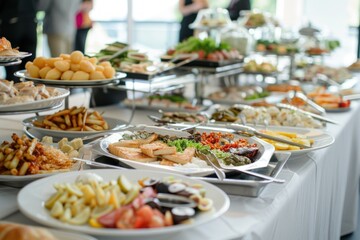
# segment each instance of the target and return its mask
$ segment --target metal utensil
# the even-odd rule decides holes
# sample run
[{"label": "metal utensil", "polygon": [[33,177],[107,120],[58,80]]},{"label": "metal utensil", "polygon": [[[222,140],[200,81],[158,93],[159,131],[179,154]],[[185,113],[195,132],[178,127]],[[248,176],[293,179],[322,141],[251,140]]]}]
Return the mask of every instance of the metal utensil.
[{"label": "metal utensil", "polygon": [[226,178],[226,174],[225,173],[221,168],[216,165],[209,159],[207,155],[200,152],[201,151],[196,150],[196,155],[200,157],[200,158],[204,160],[211,165],[214,169],[216,175],[220,181],[222,181]]},{"label": "metal utensil", "polygon": [[88,165],[99,167],[110,168],[119,169],[123,169],[121,170],[126,169],[121,167],[108,164],[102,163],[97,162],[83,159],[74,157],[74,158],[71,159],[73,160],[85,163]]},{"label": "metal utensil", "polygon": [[129,128],[133,127],[134,126],[124,124],[119,126],[115,129],[109,130],[101,132],[91,135],[86,136],[81,139],[84,141],[85,141],[98,138],[101,137],[103,137],[113,133],[117,133],[121,131],[123,131]]},{"label": "metal utensil", "polygon": [[326,110],[322,107],[317,104],[311,100],[304,94],[301,92],[297,92],[293,91],[288,93],[290,94],[288,95],[292,95],[292,99],[293,97],[297,97],[301,99],[307,104],[319,112],[319,113],[324,114],[326,113]]},{"label": "metal utensil", "polygon": [[245,126],[237,124],[229,124],[229,125],[232,129],[236,130],[238,134],[248,136],[256,136],[260,137],[265,138],[279,142],[280,142],[291,145],[300,147],[304,149],[307,149],[311,147],[302,144],[293,142],[288,140],[277,137],[267,134],[257,131],[256,129],[248,126]]},{"label": "metal utensil", "polygon": [[[218,168],[224,170],[231,170],[240,172],[244,174],[250,175],[256,177],[274,182],[275,183],[283,183],[286,181],[282,179],[279,179],[266,175],[250,171],[246,170],[241,170],[229,167],[229,169],[226,169],[221,166],[219,162],[220,161],[210,150],[208,155],[212,157],[208,160],[213,163]],[[211,160],[213,159],[214,161]]]},{"label": "metal utensil", "polygon": [[277,107],[285,109],[293,110],[306,115],[313,117],[315,119],[325,122],[335,124],[339,124],[339,123],[335,121],[325,117],[321,116],[317,114],[311,113],[298,108],[294,106],[287,104],[280,103],[276,104]]},{"label": "metal utensil", "polygon": [[346,101],[349,100],[359,100],[360,98],[360,94],[353,94],[349,95],[346,95],[341,98],[344,98],[342,99]]}]

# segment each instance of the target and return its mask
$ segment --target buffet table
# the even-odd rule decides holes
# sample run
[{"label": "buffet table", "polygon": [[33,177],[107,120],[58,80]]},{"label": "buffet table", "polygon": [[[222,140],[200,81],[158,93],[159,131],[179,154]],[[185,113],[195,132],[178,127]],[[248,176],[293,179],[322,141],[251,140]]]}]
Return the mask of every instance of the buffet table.
[{"label": "buffet table", "polygon": [[[358,196],[360,167],[360,131],[357,120],[360,116],[360,105],[353,101],[351,111],[344,113],[329,114],[330,118],[340,122],[340,125],[328,125],[327,129],[336,139],[334,144],[328,148],[296,158],[290,158],[279,177],[287,182],[283,184],[271,184],[267,186],[258,198],[252,198],[237,196],[230,196],[231,203],[229,211],[219,219],[187,231],[180,232],[173,236],[162,236],[166,239],[274,239],[315,239],[338,239],[342,235],[355,231],[357,220]],[[0,216],[2,220],[18,222],[35,225],[37,224],[24,216],[17,210],[16,201],[16,194],[20,190],[0,185]],[[0,116],[0,131],[1,139],[15,131],[22,131],[20,121],[25,116],[20,115],[16,116]],[[101,111],[105,111],[105,115],[115,117],[127,116],[132,110],[121,108],[119,105],[97,108]],[[136,110],[133,124],[150,123],[146,116],[149,112]],[[98,239],[116,239],[114,238],[98,237]]]}]

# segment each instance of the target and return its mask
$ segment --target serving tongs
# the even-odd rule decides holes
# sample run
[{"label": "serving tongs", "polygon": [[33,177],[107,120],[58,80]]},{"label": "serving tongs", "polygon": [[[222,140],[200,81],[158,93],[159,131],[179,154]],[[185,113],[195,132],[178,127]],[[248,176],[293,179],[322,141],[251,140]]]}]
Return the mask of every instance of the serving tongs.
[{"label": "serving tongs", "polygon": [[318,81],[319,80],[333,86],[338,87],[336,88],[340,89],[342,88],[341,84],[340,84],[334,80],[333,80],[324,74],[318,73],[315,78]]},{"label": "serving tongs", "polygon": [[229,124],[228,126],[232,129],[236,131],[237,134],[249,137],[257,136],[256,137],[264,138],[272,140],[283,143],[294,146],[297,146],[304,149],[312,148],[309,146],[294,142],[281,138],[257,131],[255,128],[238,124]]},{"label": "serving tongs", "polygon": [[288,100],[293,99],[295,97],[297,97],[304,101],[304,102],[317,111],[321,114],[325,114],[326,112],[326,110],[322,107],[317,104],[311,100],[304,94],[302,92],[294,91],[289,91],[288,96]]},{"label": "serving tongs", "polygon": [[285,181],[281,179],[279,179],[266,175],[246,170],[241,170],[234,168],[229,167],[228,169],[221,166],[219,162],[220,161],[211,151],[207,151],[207,153],[206,154],[199,152],[201,151],[196,150],[196,155],[207,162],[208,163],[213,167],[216,175],[220,181],[222,181],[226,179],[226,175],[224,171],[224,170],[228,170],[237,171],[241,173],[259,178],[266,180],[268,180],[275,183],[284,183]]},{"label": "serving tongs", "polygon": [[[179,54],[177,55],[169,61],[168,62],[168,63],[172,63],[174,64],[167,68],[166,68],[156,74],[160,74],[171,70],[182,66],[187,64],[199,58],[198,54]],[[182,61],[178,62],[176,62],[180,60]]]},{"label": "serving tongs", "polygon": [[342,96],[342,98],[344,101],[351,100],[360,100],[360,94],[358,93],[359,94],[354,94]]},{"label": "serving tongs", "polygon": [[279,103],[275,105],[280,108],[287,109],[299,112],[300,113],[310,116],[315,119],[325,122],[333,124],[339,124],[339,123],[331,119],[321,116],[317,114],[312,113],[307,111],[305,111],[294,106],[287,104]]},{"label": "serving tongs", "polygon": [[99,60],[99,62],[108,61],[110,61],[114,59],[130,49],[130,48],[131,47],[127,46],[123,48],[114,53],[113,55],[109,56],[105,56]]}]

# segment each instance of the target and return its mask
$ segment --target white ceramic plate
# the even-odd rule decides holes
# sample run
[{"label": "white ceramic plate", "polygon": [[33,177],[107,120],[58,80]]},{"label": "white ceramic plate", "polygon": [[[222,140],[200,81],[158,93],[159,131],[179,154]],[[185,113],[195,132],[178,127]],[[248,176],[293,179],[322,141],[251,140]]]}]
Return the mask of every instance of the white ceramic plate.
[{"label": "white ceramic plate", "polygon": [[56,239],[67,240],[96,240],[96,239],[88,235],[67,232],[53,229],[48,229],[53,235]]},{"label": "white ceramic plate", "polygon": [[[3,112],[14,112],[29,111],[33,110],[34,113],[37,110],[42,110],[48,108],[50,108],[61,105],[63,101],[70,93],[70,91],[66,89],[60,88],[54,88],[61,93],[57,96],[46,99],[38,100],[37,101],[21,103],[4,105],[0,105],[0,115],[2,111]],[[55,89],[51,87],[50,87],[47,87],[47,89]]]},{"label": "white ceramic plate", "polygon": [[[314,139],[314,142],[311,148],[307,149],[288,151],[286,151],[292,154],[291,156],[296,156],[301,155],[327,147],[334,143],[335,140],[333,136],[326,132],[321,130],[304,128],[292,127],[278,126],[280,127],[272,126],[267,128],[267,130],[277,131],[292,132],[296,133],[301,134],[309,138]],[[262,127],[257,127],[257,129],[265,129]]]},{"label": "white ceramic plate", "polygon": [[19,54],[14,56],[0,56],[0,62],[9,62],[16,61],[16,60],[31,56],[32,54],[33,53],[23,52],[19,52]]},{"label": "white ceramic plate", "polygon": [[135,170],[131,170],[97,169],[88,171],[100,175],[106,181],[117,179],[119,175],[125,175],[129,180],[134,182],[145,177],[155,178],[160,179],[164,177],[173,176],[186,182],[197,183],[202,185],[206,190],[206,196],[214,201],[214,209],[208,212],[202,212],[196,216],[193,223],[161,228],[129,230],[124,230],[105,228],[93,228],[87,225],[81,226],[66,224],[58,220],[51,217],[48,210],[44,207],[44,203],[55,191],[52,184],[59,183],[71,183],[75,181],[78,175],[87,171],[79,172],[73,172],[57,175],[36,181],[26,186],[19,192],[17,200],[20,211],[26,216],[35,221],[41,224],[52,227],[101,236],[114,236],[127,238],[136,237],[139,239],[145,239],[151,237],[169,234],[173,234],[177,232],[187,230],[213,220],[219,217],[228,210],[230,203],[228,196],[223,191],[211,184],[198,180],[194,180],[181,175],[153,171]]},{"label": "white ceramic plate", "polygon": [[110,130],[116,130],[117,129],[125,126],[126,122],[125,121],[109,117],[103,117],[106,122],[108,123],[109,129],[109,130],[101,131],[93,131],[95,132],[87,131],[69,131],[55,130],[42,128],[34,126],[32,123],[35,120],[40,120],[40,121],[46,116],[34,116],[36,117],[31,117],[23,120],[22,122],[24,126],[30,129],[32,129],[32,133],[35,134],[36,137],[40,138],[44,136],[51,136],[57,138],[61,138],[66,137],[70,139],[77,138],[81,138],[83,137],[92,135],[102,133],[105,135]]},{"label": "white ceramic plate", "polygon": [[27,70],[19,70],[21,71],[17,71],[14,75],[20,78],[24,78],[28,80],[30,80],[36,83],[40,83],[52,85],[67,86],[91,86],[104,85],[117,82],[119,78],[120,79],[123,78],[127,75],[126,74],[117,72],[114,78],[109,79],[97,80],[52,80],[46,79],[34,78],[30,77],[26,71]]},{"label": "white ceramic plate", "polygon": [[[190,176],[206,176],[214,173],[213,168],[209,166],[204,168],[200,167],[195,167],[191,168],[182,166],[164,166],[157,163],[144,163],[126,159],[116,156],[112,154],[108,151],[108,147],[110,143],[118,142],[122,137],[123,133],[132,133],[128,131],[123,132],[111,135],[103,139],[100,143],[101,154],[102,154],[115,159],[131,167],[136,169],[155,170],[160,170],[174,173],[178,173]],[[259,148],[259,152],[255,158],[255,160],[253,163],[241,166],[236,167],[232,167],[232,169],[245,170],[255,169],[257,168],[266,167],[268,164],[274,151],[274,147],[272,145],[265,142],[257,138],[247,138],[241,136],[241,138],[247,139],[249,143],[256,143]],[[186,132],[170,129],[161,128],[157,127],[149,127],[143,130],[150,132],[153,132],[164,135],[176,136],[181,137],[186,137],[190,135]],[[203,132],[210,132],[215,130],[208,130],[204,129],[200,126],[196,128],[196,131]],[[222,132],[228,132],[224,128]],[[228,166],[227,169],[231,169]]]},{"label": "white ceramic plate", "polygon": [[[18,187],[22,187],[36,180],[44,178],[58,174],[63,173],[65,172],[54,172],[52,173],[40,174],[28,175],[22,176],[4,175],[0,175],[0,183],[5,185],[7,186]],[[79,171],[81,166],[82,165],[78,163],[80,162],[75,162],[75,163],[71,169],[69,171]],[[67,172],[69,172],[68,171],[64,171]]]}]

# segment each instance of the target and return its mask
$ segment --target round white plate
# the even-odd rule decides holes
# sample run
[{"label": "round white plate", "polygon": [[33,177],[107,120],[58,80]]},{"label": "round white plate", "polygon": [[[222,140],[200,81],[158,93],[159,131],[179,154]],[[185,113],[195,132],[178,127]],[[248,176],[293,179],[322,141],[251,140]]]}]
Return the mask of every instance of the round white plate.
[{"label": "round white plate", "polygon": [[[63,101],[70,93],[70,91],[66,89],[61,88],[54,88],[56,89],[61,93],[57,96],[46,99],[39,100],[31,102],[20,103],[14,104],[0,105],[0,115],[2,111],[3,112],[14,112],[29,111],[33,110],[34,113],[37,110],[42,110],[46,108],[50,108],[61,105]],[[47,87],[47,89],[55,89],[51,87],[50,87]]]},{"label": "round white plate", "polygon": [[102,133],[105,135],[108,131],[117,129],[123,127],[127,124],[126,122],[122,120],[109,117],[103,117],[106,122],[108,123],[109,129],[110,130],[98,131],[71,131],[55,130],[42,128],[34,126],[32,123],[35,120],[40,120],[40,121],[46,116],[36,116],[34,117],[27,118],[22,121],[22,122],[24,126],[32,130],[31,134],[35,134],[38,138],[45,136],[51,136],[57,138],[61,138],[66,137],[70,139],[77,138],[82,138],[86,136],[90,136],[96,134]]},{"label": "round white plate", "polygon": [[0,62],[10,62],[15,61],[19,59],[24,59],[22,58],[28,57],[32,55],[32,53],[24,52],[19,52],[19,54],[18,55],[10,56],[0,56]]},{"label": "round white plate", "polygon": [[[309,138],[314,139],[314,142],[311,148],[305,149],[288,151],[286,150],[284,151],[289,152],[293,155],[290,156],[296,156],[301,155],[327,147],[334,143],[335,140],[333,136],[332,136],[328,133],[327,132],[316,129],[303,128],[295,127],[275,126],[274,126],[267,127],[267,130],[274,131],[292,132],[294,133],[301,134]],[[264,129],[264,127],[255,127],[258,129]],[[281,152],[285,152],[283,151],[278,151]]]},{"label": "round white plate", "polygon": [[56,183],[71,183],[75,181],[78,175],[87,171],[66,173],[50,177],[36,181],[26,186],[19,192],[17,200],[20,211],[26,216],[39,223],[47,226],[95,235],[104,236],[131,237],[137,237],[140,239],[145,239],[150,236],[153,237],[168,234],[173,234],[176,232],[187,230],[218,218],[228,210],[230,203],[228,196],[222,190],[211,184],[199,180],[191,179],[185,176],[154,171],[132,170],[96,169],[98,170],[88,170],[88,171],[100,175],[106,181],[117,179],[121,175],[126,176],[129,180],[134,182],[145,177],[155,178],[160,179],[164,177],[173,176],[186,182],[197,183],[202,185],[206,190],[206,196],[214,201],[214,207],[211,211],[199,213],[194,219],[193,223],[161,228],[147,229],[125,230],[105,228],[93,228],[87,225],[81,226],[66,224],[50,216],[49,211],[44,207],[44,203],[56,190],[52,187]]},{"label": "round white plate", "polygon": [[21,71],[17,71],[14,75],[17,77],[21,78],[25,78],[26,80],[30,80],[36,83],[40,83],[52,85],[69,86],[69,87],[74,86],[92,86],[103,85],[117,82],[119,78],[120,79],[123,78],[127,75],[126,74],[117,72],[114,78],[109,79],[97,80],[52,80],[46,79],[34,78],[30,77],[26,71],[27,70],[19,70]]},{"label": "round white plate", "polygon": [[18,187],[22,187],[36,180],[44,178],[58,174],[71,171],[79,171],[81,167],[81,165],[79,162],[75,162],[70,170],[68,171],[61,172],[61,171],[51,173],[41,174],[28,175],[22,176],[4,175],[0,175],[0,183],[5,185],[7,186]]},{"label": "round white plate", "polygon": [[48,229],[53,235],[56,239],[67,240],[96,240],[95,238],[88,235],[81,234],[68,232],[52,229]]},{"label": "round white plate", "polygon": [[[101,140],[100,145],[100,154],[113,158],[120,161],[126,165],[136,169],[155,170],[168,171],[166,172],[178,173],[190,176],[206,176],[214,173],[214,169],[210,166],[204,167],[193,167],[191,168],[183,166],[164,166],[157,163],[144,163],[122,158],[112,154],[108,150],[109,144],[117,142],[121,139],[123,134],[132,132],[124,131],[119,133],[113,134]],[[259,149],[257,156],[255,156],[253,163],[241,166],[233,167],[225,167],[229,170],[233,169],[236,170],[247,170],[259,168],[267,166],[269,162],[274,151],[274,147],[270,144],[257,138],[250,138],[239,136],[242,138],[247,139],[250,144],[256,143]],[[182,131],[172,129],[168,129],[159,127],[149,127],[142,129],[148,132],[153,132],[158,134],[165,135],[183,137],[189,136],[189,133]],[[200,132],[230,132],[225,129],[219,130],[206,129],[205,127],[199,126],[194,129]]]}]

